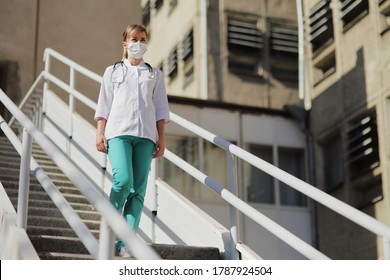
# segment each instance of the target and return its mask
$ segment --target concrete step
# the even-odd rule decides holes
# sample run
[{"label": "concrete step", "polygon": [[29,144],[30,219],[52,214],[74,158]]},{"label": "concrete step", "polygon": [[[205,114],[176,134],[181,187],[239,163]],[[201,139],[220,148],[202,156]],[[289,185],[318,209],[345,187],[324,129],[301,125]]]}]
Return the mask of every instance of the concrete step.
[{"label": "concrete step", "polygon": [[[40,162],[37,161],[39,165],[45,172],[49,172],[53,173],[55,172],[62,173],[62,170],[56,166],[53,162],[48,161]],[[16,160],[2,161],[0,163],[0,169],[3,169],[8,168],[11,170],[15,169],[18,170],[20,169],[20,159]]]},{"label": "concrete step", "polygon": [[[7,147],[9,146],[3,147],[0,146],[0,159],[6,159],[13,160],[18,159],[20,162],[20,157],[21,157],[17,151],[12,147],[12,148]],[[34,158],[38,163],[41,161],[46,161],[51,160],[49,156],[44,153],[40,153],[38,152],[32,151],[32,155]]]},{"label": "concrete step", "polygon": [[0,161],[20,161],[20,156],[16,151],[14,152],[10,150],[4,149],[0,149]]},{"label": "concrete step", "polygon": [[[64,195],[63,193],[64,198],[70,203],[89,204],[89,202],[85,196],[76,194],[69,194],[65,193]],[[51,199],[48,194],[44,191],[40,191],[30,191],[29,194],[29,199],[33,200],[50,201],[51,201]],[[14,197],[18,197],[18,190],[16,189],[9,189],[8,188],[7,193],[10,198]]]},{"label": "concrete step", "polygon": [[[42,217],[42,216],[49,217],[53,217],[62,218],[63,216],[60,211],[56,208],[33,207],[32,207],[31,206],[28,210],[29,215],[32,215]],[[98,221],[101,219],[101,215],[96,211],[78,210],[76,211],[75,211],[82,220],[89,220]]]},{"label": "concrete step", "polygon": [[[38,236],[40,235],[55,236],[72,237],[77,238],[77,236],[75,232],[70,228],[54,227],[42,226],[32,225],[28,225],[27,229],[27,233],[30,237],[30,235],[34,235]],[[99,230],[91,230],[91,233],[97,238],[99,238]]]},{"label": "concrete step", "polygon": [[[70,227],[68,223],[64,218],[56,217],[37,216],[29,215],[27,221],[27,226],[49,227],[62,228],[66,229]],[[94,230],[99,230],[100,226],[100,221],[87,220],[83,220],[84,223],[89,229]]]},{"label": "concrete step", "polygon": [[[63,194],[67,194],[82,195],[80,191],[76,187],[72,186],[56,186],[57,189]],[[10,189],[14,189],[17,190],[19,186],[18,182],[10,181],[3,181],[3,184],[6,190]],[[35,183],[30,183],[30,191],[44,191],[43,187],[37,182]]]},{"label": "concrete step", "polygon": [[158,254],[164,259],[177,260],[220,260],[221,258],[220,253],[218,248],[208,247],[193,246],[181,245],[154,244],[150,245],[155,249]]},{"label": "concrete step", "polygon": [[[33,199],[29,200],[29,207],[38,207],[51,208],[55,208],[56,210],[56,207],[52,201],[44,200],[31,200]],[[93,211],[95,210],[93,206],[89,204],[75,203],[69,203],[71,207],[75,210],[82,210],[89,211]],[[15,208],[16,208],[17,203],[17,199],[16,197],[10,198],[10,199]]]},{"label": "concrete step", "polygon": [[65,253],[78,254],[89,255],[89,253],[85,247],[79,239],[74,237],[49,236],[47,235],[29,235],[30,239],[34,247],[39,254],[43,254],[48,252]]},{"label": "concrete step", "polygon": [[[2,181],[3,185],[7,183],[8,182],[18,182],[19,180],[19,173],[14,173],[8,174],[9,172],[7,171],[2,172],[4,173],[0,173],[0,180]],[[74,185],[71,181],[67,180],[69,179],[65,180],[54,178],[50,178],[51,180],[56,186],[69,187],[74,187]],[[30,184],[40,184],[37,179],[33,176],[30,176]],[[50,177],[50,173],[48,174],[46,174]]]},{"label": "concrete step", "polygon": [[[91,259],[89,253],[81,242],[77,238],[67,237],[55,237],[43,235],[36,236],[31,236],[31,240],[34,246],[40,253],[41,259]],[[152,244],[151,247],[160,255],[162,259],[177,260],[220,260],[221,258],[218,248],[180,245]]]},{"label": "concrete step", "polygon": [[87,254],[81,254],[57,252],[43,252],[39,253],[40,260],[93,260],[92,256]]},{"label": "concrete step", "polygon": [[[15,176],[16,175],[5,175],[0,173],[0,179],[2,183],[5,188],[9,187],[10,188],[16,187],[17,189],[19,179],[19,175]],[[57,188],[66,188],[79,190],[73,185],[73,183],[68,181],[52,180],[52,181]],[[41,184],[39,182],[35,177],[31,176],[30,177],[30,186],[39,186],[39,190],[43,189],[42,188]]]}]

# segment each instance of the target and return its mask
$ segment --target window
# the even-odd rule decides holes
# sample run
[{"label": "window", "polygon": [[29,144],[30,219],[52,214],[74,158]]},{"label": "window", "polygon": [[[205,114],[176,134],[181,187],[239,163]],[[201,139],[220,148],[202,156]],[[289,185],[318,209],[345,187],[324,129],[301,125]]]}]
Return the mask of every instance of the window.
[{"label": "window", "polygon": [[150,16],[151,8],[150,1],[147,1],[145,5],[142,10],[142,21],[143,25],[147,26],[150,22]]},{"label": "window", "polygon": [[[285,148],[278,148],[278,156],[279,168],[292,175],[302,180],[306,179],[305,178],[305,166],[304,161],[303,150],[299,149]],[[292,206],[296,206],[305,207],[307,204],[306,196],[289,186],[282,182],[280,182],[280,201],[281,205]]]},{"label": "window", "polygon": [[184,70],[183,68],[184,74],[184,85],[186,85],[192,81],[193,81],[194,77],[194,62],[193,58],[194,54],[193,30],[192,30],[186,34],[184,39],[182,42],[182,59],[184,63]]},{"label": "window", "polygon": [[317,4],[310,12],[309,16],[310,36],[310,40],[312,47],[313,52],[318,51],[322,47],[327,45],[327,43],[333,40],[333,20],[332,11],[330,6],[331,0],[323,0]]},{"label": "window", "polygon": [[162,61],[158,67],[159,70],[163,73],[164,73],[164,64]]},{"label": "window", "polygon": [[[250,173],[248,177],[249,181],[247,185],[247,200],[250,202],[273,204],[275,203],[275,199],[273,177],[262,171],[256,167],[250,165]],[[272,164],[273,162],[273,152],[271,146],[264,146],[252,144],[249,147],[249,152],[262,159]]]},{"label": "window", "polygon": [[178,70],[177,51],[177,47],[176,47],[169,53],[168,58],[167,69],[167,73],[170,79],[172,80],[177,76]]},{"label": "window", "polygon": [[[200,189],[197,183],[196,179],[186,173],[181,169],[167,159],[163,159],[163,166],[162,164],[163,172],[163,179],[171,186],[177,190],[188,198],[198,198],[199,196]],[[190,164],[199,169],[199,142],[197,137],[193,137],[172,135],[166,135],[166,148]]]},{"label": "window", "polygon": [[390,30],[390,5],[386,6],[388,7],[380,7],[380,17],[381,31],[381,35],[383,35],[385,33]]},{"label": "window", "polygon": [[169,5],[169,13],[171,13],[177,5],[177,0],[170,0],[168,1]]},{"label": "window", "polygon": [[330,139],[325,142],[322,146],[322,154],[324,166],[324,179],[325,191],[330,191],[339,186],[344,181],[343,162],[343,153],[340,135],[336,135]]},{"label": "window", "polygon": [[294,84],[295,87],[298,80],[298,32],[297,27],[291,26],[285,24],[281,24],[271,23],[270,32],[270,46],[271,60],[271,70],[273,78],[274,78],[283,82],[289,82]]},{"label": "window", "polygon": [[358,21],[365,15],[368,13],[369,6],[368,5],[368,0],[341,0],[341,18],[343,22],[344,30],[348,29],[349,28]]},{"label": "window", "polygon": [[164,2],[163,0],[155,0],[154,4],[154,8],[158,11],[162,6]]},{"label": "window", "polygon": [[[227,155],[225,150],[210,142],[202,139],[203,145],[203,168],[202,172],[211,177],[211,179],[227,189],[228,187],[228,183],[227,160]],[[222,201],[208,188],[204,188],[203,186],[201,196],[203,201],[213,202]]]},{"label": "window", "polygon": [[[174,135],[167,134],[166,139],[166,148],[202,172],[209,176],[214,181],[221,185],[226,187],[228,186],[227,163],[226,151],[212,143],[202,140],[197,137]],[[169,161],[165,159],[162,166],[163,170],[163,174],[162,178],[170,185],[189,199],[195,202],[226,203],[216,194],[212,190],[205,186],[190,175]],[[199,156],[201,152],[203,156]],[[215,163],[217,159],[218,164]]]},{"label": "window", "polygon": [[[2,89],[6,94],[7,92],[7,81],[8,67],[8,63],[9,62],[0,60],[0,89]],[[6,109],[2,102],[1,104],[0,102],[0,115],[4,116],[5,119],[7,120],[7,119],[5,116]],[[0,136],[4,134],[1,133],[3,133],[1,129],[0,131]],[[9,113],[7,111],[7,117]]]},{"label": "window", "polygon": [[183,52],[183,56],[182,58],[185,63],[186,63],[193,59],[193,50],[194,52],[193,43],[193,32],[192,30],[188,33],[187,33],[182,43]]},{"label": "window", "polygon": [[5,92],[7,92],[7,80],[9,64],[10,64],[9,61],[5,61],[4,60],[0,61],[0,88]]},{"label": "window", "polygon": [[228,18],[227,35],[227,41],[229,54],[228,65],[230,71],[240,74],[258,76],[259,72],[259,64],[261,55],[261,51],[263,47],[263,36],[257,25],[257,19],[239,19],[230,17]]},{"label": "window", "polygon": [[[0,87],[7,95],[13,102],[18,102],[21,96],[21,91],[19,82],[19,66],[16,61],[6,60],[0,60]],[[0,101],[0,113],[7,122],[10,119],[11,115],[4,105]],[[0,135],[2,132],[0,129]]]},{"label": "window", "polygon": [[314,85],[318,84],[329,76],[336,71],[336,63],[335,52],[334,50],[329,53],[329,54],[324,56],[321,60],[317,61],[314,62],[313,77]]},{"label": "window", "polygon": [[[277,193],[281,205],[288,206],[294,206],[305,207],[307,204],[307,200],[305,196],[299,192],[284,183],[280,182],[279,187],[279,192],[276,188],[276,180],[272,176],[249,164],[244,164],[248,173],[244,176],[249,179],[246,183],[247,187],[247,198],[249,202],[263,203],[268,204],[274,204],[277,202],[276,195]],[[277,148],[278,159],[277,157],[279,168],[300,179],[304,179],[305,175],[304,158],[304,153],[302,149],[284,148]],[[262,159],[272,164],[276,163],[276,158],[274,158],[273,147],[254,144],[249,144],[249,152]]]},{"label": "window", "polygon": [[356,178],[366,172],[370,171],[379,166],[378,140],[376,118],[376,112],[372,111],[351,122],[349,130],[347,132],[347,153],[348,163],[352,178]]}]

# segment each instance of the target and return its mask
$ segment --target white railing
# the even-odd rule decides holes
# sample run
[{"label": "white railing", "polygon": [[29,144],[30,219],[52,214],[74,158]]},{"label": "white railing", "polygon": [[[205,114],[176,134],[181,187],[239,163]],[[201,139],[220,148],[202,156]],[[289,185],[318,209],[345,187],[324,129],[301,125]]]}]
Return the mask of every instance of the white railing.
[{"label": "white railing", "polygon": [[[218,146],[226,151],[228,159],[230,159],[234,156],[250,164],[318,202],[339,214],[372,232],[382,237],[384,253],[384,259],[390,259],[390,227],[382,223],[370,216],[303,181],[267,162],[259,158],[239,147],[208,131],[171,112],[171,121],[172,121],[208,141]],[[186,171],[200,181],[210,187],[224,199],[244,213],[271,232],[299,252],[308,257],[315,252],[303,245],[291,234],[274,222],[241,201],[235,197],[232,202],[232,195],[204,174],[200,174],[195,170],[189,170],[194,167],[189,167],[179,158],[169,152],[165,156],[179,167]],[[235,174],[233,162],[228,160],[228,174]],[[233,190],[235,180],[229,180],[229,189]],[[224,198],[223,192],[226,193]]]},{"label": "white railing", "polygon": [[[27,225],[29,184],[30,170],[36,177],[57,207],[83,243],[92,256],[97,259],[112,259],[114,233],[123,240],[130,250],[133,256],[139,259],[160,259],[156,252],[150,247],[146,245],[128,225],[124,219],[92,182],[78,169],[74,165],[43,133],[39,131],[36,127],[12,101],[8,97],[1,89],[0,91],[0,100],[15,118],[23,128],[23,142],[21,143],[10,127],[5,123],[4,119],[0,116],[1,129],[21,156],[21,161],[18,200],[17,215],[17,226],[26,229]],[[86,197],[91,204],[95,207],[101,216],[100,234],[99,243],[96,239],[62,195],[32,157],[31,150],[31,145],[33,138],[40,146],[74,184]]]},{"label": "white railing", "polygon": [[[310,259],[327,259],[327,257],[317,250],[274,222],[240,199],[236,195],[235,160],[240,159],[265,172],[277,179],[320,203],[359,225],[383,238],[384,256],[385,259],[390,259],[390,227],[380,222],[366,214],[333,197],[305,182],[251,154],[239,147],[192,123],[171,112],[171,121],[183,127],[206,140],[220,147],[226,151],[228,162],[228,190],[216,183],[208,176],[173,154],[168,149],[164,156],[176,165],[221,196],[226,201],[230,204],[231,239],[235,245],[234,248],[230,248],[229,254],[234,258],[237,247],[237,226],[235,218],[237,210],[246,215],[302,254]],[[45,63],[45,69],[40,76],[45,81],[44,90],[47,90],[49,86],[48,82],[52,82],[70,94],[70,110],[73,110],[73,98],[76,98],[93,110],[96,108],[96,103],[83,95],[74,88],[74,72],[75,70],[92,79],[99,83],[101,81],[101,77],[97,75],[51,49],[46,49],[44,55]],[[56,58],[69,66],[71,71],[69,85],[50,74],[50,57]],[[33,84],[39,84],[40,80]],[[30,98],[26,95],[25,99]]]}]

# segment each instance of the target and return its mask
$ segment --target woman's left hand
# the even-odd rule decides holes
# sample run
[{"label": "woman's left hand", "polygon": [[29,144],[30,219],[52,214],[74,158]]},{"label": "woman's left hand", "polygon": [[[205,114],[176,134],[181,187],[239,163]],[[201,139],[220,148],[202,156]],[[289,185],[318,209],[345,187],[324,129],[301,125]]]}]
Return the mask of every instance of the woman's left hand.
[{"label": "woman's left hand", "polygon": [[162,157],[164,155],[165,147],[164,143],[162,141],[158,140],[155,145],[155,150],[153,154],[153,158],[155,158]]}]

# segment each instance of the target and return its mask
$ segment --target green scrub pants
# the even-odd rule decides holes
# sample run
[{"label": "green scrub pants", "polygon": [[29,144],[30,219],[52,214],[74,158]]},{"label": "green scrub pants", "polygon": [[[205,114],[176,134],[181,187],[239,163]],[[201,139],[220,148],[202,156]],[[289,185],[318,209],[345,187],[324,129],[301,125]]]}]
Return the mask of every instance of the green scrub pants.
[{"label": "green scrub pants", "polygon": [[[110,194],[109,199],[114,206],[124,217],[134,230],[138,229],[143,208],[148,176],[155,146],[154,142],[149,139],[130,136],[120,136],[108,140],[108,156],[112,167],[113,179],[113,183]],[[115,245],[118,251],[125,245],[120,239]]]}]

